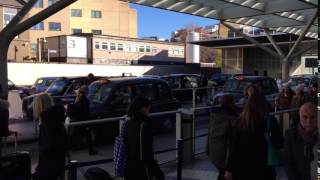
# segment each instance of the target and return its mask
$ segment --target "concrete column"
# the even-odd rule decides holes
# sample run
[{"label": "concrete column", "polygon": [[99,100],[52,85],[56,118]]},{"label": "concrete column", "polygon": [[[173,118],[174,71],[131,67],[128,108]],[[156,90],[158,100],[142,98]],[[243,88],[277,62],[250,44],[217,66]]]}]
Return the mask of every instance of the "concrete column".
[{"label": "concrete column", "polygon": [[185,53],[186,53],[186,63],[199,63],[200,61],[200,47],[199,45],[189,44],[189,42],[198,41],[199,41],[200,34],[196,32],[189,32],[187,36],[187,41]]}]

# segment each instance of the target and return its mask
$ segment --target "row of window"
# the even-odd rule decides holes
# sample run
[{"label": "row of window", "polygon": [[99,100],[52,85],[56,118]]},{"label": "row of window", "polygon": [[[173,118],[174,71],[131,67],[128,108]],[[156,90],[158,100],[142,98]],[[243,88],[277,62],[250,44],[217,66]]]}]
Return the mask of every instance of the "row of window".
[{"label": "row of window", "polygon": [[132,52],[149,53],[156,53],[158,52],[157,47],[147,46],[143,45],[137,46],[139,45],[133,45],[117,43],[101,42],[95,42],[94,47],[98,50],[102,50],[119,51]]},{"label": "row of window", "polygon": [[180,56],[184,55],[184,49],[182,48],[169,48],[168,53],[170,55],[182,55]]},{"label": "row of window", "polygon": [[[82,17],[82,10],[80,9],[71,9],[71,16],[74,17]],[[102,18],[102,12],[97,10],[91,10],[91,18]],[[43,6],[43,0],[37,0],[37,1],[34,6],[34,7],[39,8],[43,8],[44,4]],[[50,6],[58,1],[59,0],[48,0],[48,6]]]},{"label": "row of window", "polygon": [[[43,0],[37,0],[37,1],[34,6],[34,7],[39,8],[43,8],[44,4],[43,6]],[[58,1],[59,0],[48,0],[48,6],[50,6]]]},{"label": "row of window", "polygon": [[[49,31],[61,31],[61,23],[57,22],[50,22],[49,21],[48,26]],[[44,24],[45,23],[41,22],[37,24],[30,29],[34,30],[44,30]]]},{"label": "row of window", "polygon": [[[82,17],[82,10],[80,9],[71,9],[71,16],[74,17]],[[102,12],[97,10],[91,10],[91,18],[102,18]]]}]

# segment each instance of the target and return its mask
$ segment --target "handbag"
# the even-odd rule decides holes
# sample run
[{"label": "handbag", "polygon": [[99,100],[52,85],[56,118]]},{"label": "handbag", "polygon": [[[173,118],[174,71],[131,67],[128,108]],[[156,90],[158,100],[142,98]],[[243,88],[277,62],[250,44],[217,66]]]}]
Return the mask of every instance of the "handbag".
[{"label": "handbag", "polygon": [[278,167],[282,165],[281,154],[279,149],[275,148],[273,144],[272,143],[271,138],[272,134],[270,122],[270,118],[268,115],[267,122],[267,132],[265,134],[265,138],[267,142],[268,147],[267,148],[267,164],[270,166],[274,167]]},{"label": "handbag", "polygon": [[126,162],[127,164],[127,146],[124,141],[124,132],[126,123],[125,121],[122,125],[121,130],[119,134],[115,139],[114,149],[113,150],[113,158],[115,174],[116,177],[124,177]]}]

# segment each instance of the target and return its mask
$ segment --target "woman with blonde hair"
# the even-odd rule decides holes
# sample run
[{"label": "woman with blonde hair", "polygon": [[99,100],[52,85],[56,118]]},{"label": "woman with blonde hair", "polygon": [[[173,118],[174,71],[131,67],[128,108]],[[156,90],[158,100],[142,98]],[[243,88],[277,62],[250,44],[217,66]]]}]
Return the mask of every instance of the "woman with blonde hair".
[{"label": "woman with blonde hair", "polygon": [[46,93],[40,93],[40,94],[36,96],[32,104],[33,108],[33,115],[34,121],[38,121],[39,126],[41,124],[41,120],[40,116],[43,111],[45,111],[54,106],[54,103],[52,97],[51,97]]},{"label": "woman with blonde hair", "polygon": [[39,120],[40,133],[39,138],[39,158],[38,165],[36,169],[35,178],[36,180],[40,180],[44,179],[49,180],[60,180],[64,179],[65,158],[67,147],[67,135],[64,127],[65,115],[65,111],[63,105],[55,105],[51,97],[47,93],[42,93],[37,96],[34,101],[33,106],[33,113],[35,118]]}]

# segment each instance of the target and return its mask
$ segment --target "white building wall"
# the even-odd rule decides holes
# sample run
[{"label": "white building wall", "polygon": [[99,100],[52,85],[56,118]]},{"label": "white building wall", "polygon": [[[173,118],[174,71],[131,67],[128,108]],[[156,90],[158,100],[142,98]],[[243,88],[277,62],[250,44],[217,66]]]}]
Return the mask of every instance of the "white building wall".
[{"label": "white building wall", "polygon": [[188,33],[187,37],[186,54],[186,63],[200,63],[200,46],[198,45],[189,44],[188,42],[197,41],[199,41],[200,35],[199,33],[195,32],[191,32],[189,33]]},{"label": "white building wall", "polygon": [[52,63],[48,64],[44,64],[36,63],[38,64],[30,63],[8,63],[8,78],[12,81],[17,85],[30,85],[34,83],[38,77],[48,77],[53,76],[51,77],[72,76],[85,76],[91,73],[97,76],[119,76],[123,73],[131,73],[132,75],[139,76],[143,74],[153,68],[153,66],[118,66],[96,65],[69,64],[54,64]]}]

